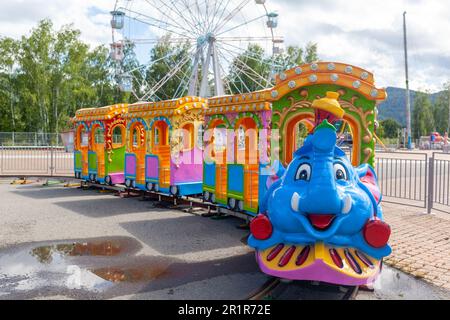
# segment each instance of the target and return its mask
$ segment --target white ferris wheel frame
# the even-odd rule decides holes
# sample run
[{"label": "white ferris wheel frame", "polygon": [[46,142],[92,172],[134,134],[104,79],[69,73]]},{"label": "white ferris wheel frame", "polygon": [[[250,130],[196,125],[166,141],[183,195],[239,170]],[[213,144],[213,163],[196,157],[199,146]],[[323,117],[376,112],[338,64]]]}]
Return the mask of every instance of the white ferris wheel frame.
[{"label": "white ferris wheel frame", "polygon": [[[187,90],[188,95],[206,97],[210,96],[210,75],[214,76],[213,81],[214,96],[225,96],[225,86],[230,93],[234,90],[242,93],[251,91],[245,84],[238,71],[237,75],[242,83],[239,89],[236,84],[223,81],[223,77],[227,72],[221,61],[227,63],[229,67],[233,62],[237,62],[243,67],[239,71],[257,84],[261,89],[270,86],[271,78],[265,78],[238,58],[245,50],[234,43],[252,43],[266,41],[272,41],[272,50],[269,69],[272,77],[277,67],[274,60],[277,53],[277,44],[282,43],[284,38],[275,36],[276,20],[278,14],[270,13],[266,5],[266,0],[237,0],[238,5],[228,12],[228,7],[233,0],[167,0],[143,0],[162,15],[168,18],[164,21],[141,12],[137,12],[130,8],[133,1],[129,0],[116,0],[113,12],[122,12],[126,15],[136,15],[129,18],[174,36],[170,38],[170,43],[191,43],[187,58],[182,59],[172,66],[170,71],[153,86],[149,86],[144,77],[138,85],[147,90],[143,96],[137,96],[135,90],[131,90],[138,100],[161,100],[156,94],[159,90],[163,90],[165,83],[176,76],[180,82],[176,95]],[[261,20],[266,18],[270,36],[226,36],[227,33]],[[228,27],[228,23],[251,2],[255,5],[261,5],[264,10],[264,14],[238,24]],[[147,39],[128,39],[124,37],[118,41],[119,30],[112,26],[112,46],[119,44],[123,46],[125,41],[130,41],[135,44],[156,44],[161,38]],[[120,67],[116,71],[119,75],[131,78],[134,71],[144,68],[156,62],[174,57],[170,54],[155,61],[150,62],[132,70],[124,70]],[[182,78],[178,73],[191,61],[191,72],[187,74],[183,72]],[[206,15],[202,17],[200,7],[205,4]],[[245,56],[246,59],[260,61],[251,56]],[[128,7],[120,6],[123,1],[130,5]],[[168,12],[174,14],[180,19],[174,19]],[[212,10],[212,19],[208,14],[208,10]],[[201,82],[198,76],[201,67]],[[177,4],[181,4],[185,6],[181,9]],[[215,3],[209,8],[209,2]],[[186,10],[186,14],[183,14],[182,10]],[[232,55],[227,57],[226,53]]]}]

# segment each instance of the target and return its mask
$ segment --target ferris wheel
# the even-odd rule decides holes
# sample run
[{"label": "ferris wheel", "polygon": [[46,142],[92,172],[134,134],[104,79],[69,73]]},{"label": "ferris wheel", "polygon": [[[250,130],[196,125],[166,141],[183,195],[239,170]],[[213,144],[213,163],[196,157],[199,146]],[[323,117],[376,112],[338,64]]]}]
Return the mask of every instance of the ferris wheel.
[{"label": "ferris wheel", "polygon": [[[122,91],[132,92],[139,101],[149,100],[154,101],[169,99],[162,94],[168,81],[176,82],[178,86],[170,98],[176,98],[186,95],[195,95],[206,97],[248,92],[266,88],[271,84],[275,73],[279,71],[276,58],[282,51],[283,38],[276,35],[278,23],[278,14],[270,10],[266,0],[117,0],[111,18],[112,33],[111,56],[115,64],[116,79]],[[184,54],[180,55],[178,50],[172,50],[157,59],[150,58],[150,51],[163,40],[170,45],[184,47]],[[167,72],[156,81],[148,76],[148,71],[157,63],[163,63],[168,67]],[[127,55],[133,55],[144,61],[138,65],[126,65]],[[257,44],[257,54],[248,49]]]}]

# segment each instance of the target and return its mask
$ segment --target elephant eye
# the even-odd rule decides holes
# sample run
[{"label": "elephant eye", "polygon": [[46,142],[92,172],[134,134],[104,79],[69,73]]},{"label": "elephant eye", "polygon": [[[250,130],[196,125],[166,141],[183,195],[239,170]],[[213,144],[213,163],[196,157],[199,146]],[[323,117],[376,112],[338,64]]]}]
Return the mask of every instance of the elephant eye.
[{"label": "elephant eye", "polygon": [[305,163],[305,164],[300,165],[300,166],[297,171],[296,176],[296,180],[298,180],[309,181],[311,177],[311,167],[310,165]]},{"label": "elephant eye", "polygon": [[346,181],[348,180],[347,171],[343,165],[339,163],[335,163],[337,164],[334,164],[334,168],[335,178],[337,180],[342,180]]}]

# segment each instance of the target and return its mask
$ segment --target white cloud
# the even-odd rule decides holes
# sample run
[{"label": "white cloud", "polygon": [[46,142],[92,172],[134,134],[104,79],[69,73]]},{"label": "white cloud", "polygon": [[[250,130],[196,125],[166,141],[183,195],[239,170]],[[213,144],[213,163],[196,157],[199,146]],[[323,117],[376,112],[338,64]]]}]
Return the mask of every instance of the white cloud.
[{"label": "white cloud", "polygon": [[82,31],[82,39],[92,45],[105,44],[111,41],[111,35],[109,23],[110,17],[109,12],[114,6],[114,2],[110,0],[97,0],[93,1],[87,0],[11,0],[7,1],[2,1],[2,10],[0,10],[0,35],[18,38],[23,35],[29,34],[30,30],[35,27],[40,20],[48,18],[52,20],[57,29],[66,24],[74,24],[74,26]]},{"label": "white cloud", "polygon": [[276,3],[281,14],[280,32],[285,35],[286,44],[304,44],[310,41],[318,43],[320,58],[328,60],[343,61],[363,67],[375,73],[378,86],[404,86],[403,17],[403,12],[407,11],[411,88],[416,89],[441,90],[444,82],[450,80],[450,42],[446,40],[445,32],[450,29],[450,7],[445,1],[433,0],[412,0],[380,1],[368,0],[362,1],[354,0],[314,1],[282,0]]},{"label": "white cloud", "polygon": [[[402,12],[407,11],[408,24],[411,85],[413,89],[441,90],[443,83],[450,79],[450,44],[445,33],[450,29],[450,8],[446,1],[432,0],[398,0],[394,1],[356,0],[266,0],[268,8],[280,14],[279,27],[275,32],[285,37],[286,44],[303,46],[310,41],[318,43],[320,59],[345,62],[363,67],[375,73],[378,86],[404,86],[404,65],[402,27]],[[70,23],[82,31],[82,39],[92,45],[109,44],[111,40],[110,17],[109,12],[114,8],[115,0],[3,0],[0,15],[0,35],[18,37],[29,32],[40,19],[50,18],[57,27]],[[235,31],[231,35],[247,36],[267,35],[267,29],[260,21]],[[133,9],[164,19],[163,15],[171,10],[162,5],[159,12],[145,5],[146,1],[136,0]],[[261,7],[257,8],[253,0],[236,19],[248,18],[261,13]],[[192,28],[180,18],[177,22],[191,30]],[[240,3],[240,0],[232,0],[232,3]]]}]

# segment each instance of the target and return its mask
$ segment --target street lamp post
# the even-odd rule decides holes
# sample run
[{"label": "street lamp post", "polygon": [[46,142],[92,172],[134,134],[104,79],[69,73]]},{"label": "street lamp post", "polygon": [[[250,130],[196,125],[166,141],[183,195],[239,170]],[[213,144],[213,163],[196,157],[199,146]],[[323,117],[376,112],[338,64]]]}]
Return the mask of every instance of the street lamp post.
[{"label": "street lamp post", "polygon": [[412,149],[411,118],[411,104],[410,100],[409,79],[408,61],[407,40],[406,17],[406,10],[403,14],[403,18],[404,40],[405,62],[406,87],[406,111],[407,133],[407,147],[410,151]]}]

